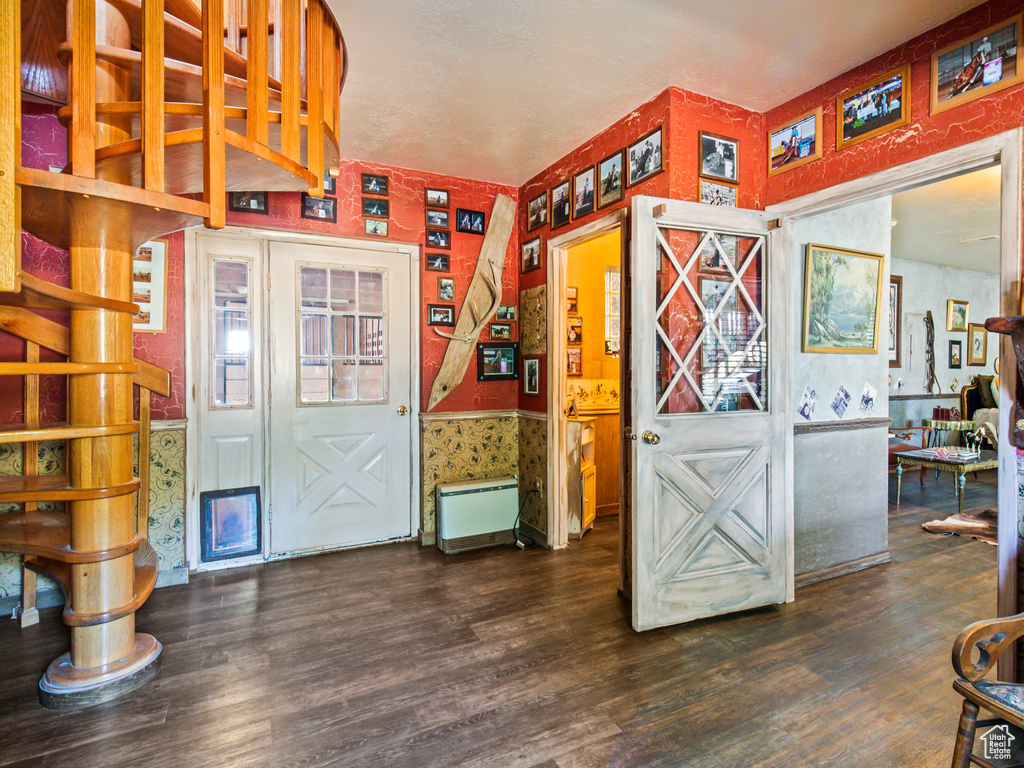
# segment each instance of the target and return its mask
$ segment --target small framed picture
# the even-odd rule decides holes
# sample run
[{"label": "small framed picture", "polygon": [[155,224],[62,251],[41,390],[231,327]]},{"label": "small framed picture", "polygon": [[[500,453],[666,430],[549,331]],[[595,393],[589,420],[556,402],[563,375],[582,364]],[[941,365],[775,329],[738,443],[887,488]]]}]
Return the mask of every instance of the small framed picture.
[{"label": "small framed picture", "polygon": [[540,268],[541,264],[541,244],[540,237],[536,237],[522,244],[522,254],[521,273],[524,274]]},{"label": "small framed picture", "polygon": [[456,213],[456,230],[459,232],[483,235],[485,230],[485,213],[467,209],[457,208]]},{"label": "small framed picture", "polygon": [[595,166],[590,166],[573,177],[573,218],[577,219],[585,216],[595,211],[594,182],[596,174]]},{"label": "small framed picture", "polygon": [[620,341],[617,337],[616,339],[605,339],[605,355],[616,357],[618,357],[620,353]]},{"label": "small framed picture", "polygon": [[843,117],[836,122],[836,149],[841,150],[908,124],[911,120],[910,89],[911,68],[908,62],[903,67],[871,80],[860,87],[848,91],[837,98],[836,103],[837,114]]},{"label": "small framed picture", "polygon": [[516,321],[517,317],[517,307],[514,305],[503,305],[499,306],[495,317],[499,320],[512,321]]},{"label": "small framed picture", "polygon": [[268,214],[267,192],[229,192],[229,210],[239,212],[245,212],[263,214]]},{"label": "small framed picture", "polygon": [[984,366],[987,362],[987,331],[984,324],[968,323],[968,357],[967,364],[970,366]]},{"label": "small framed picture", "polygon": [[702,273],[719,274],[730,274],[728,264],[735,265],[738,240],[737,236],[718,233],[714,233],[708,239],[701,252],[700,257],[698,271]]},{"label": "small framed picture", "polygon": [[455,279],[452,277],[438,277],[438,297],[439,301],[450,302],[454,301],[455,297]]},{"label": "small framed picture", "polygon": [[931,115],[1021,82],[1024,77],[1024,37],[1021,32],[1024,15],[1019,14],[932,53],[931,60]]},{"label": "small framed picture", "polygon": [[489,339],[493,341],[511,341],[511,325],[507,323],[490,323],[489,328]]},{"label": "small framed picture", "polygon": [[888,368],[901,368],[902,330],[902,276],[890,275],[888,303],[889,342],[888,351]]},{"label": "small framed picture", "polygon": [[477,344],[477,381],[500,380],[513,380],[518,379],[519,360],[518,344],[511,342],[483,342]]},{"label": "small framed picture", "polygon": [[576,316],[571,316],[567,318],[567,344],[574,346],[578,346],[582,345],[582,317]]},{"label": "small framed picture", "polygon": [[368,219],[364,219],[364,230],[365,234],[373,236],[384,237],[388,237],[388,229],[389,222],[386,220]]},{"label": "small framed picture", "polygon": [[769,177],[784,172],[821,158],[822,154],[822,116],[823,110],[821,106],[798,117],[787,124],[771,129],[768,133]]},{"label": "small framed picture", "polygon": [[426,246],[432,248],[451,249],[450,231],[426,229]]},{"label": "small framed picture", "polygon": [[523,395],[540,395],[540,359],[537,357],[523,357]]},{"label": "small framed picture", "polygon": [[303,192],[301,218],[335,222],[336,224],[337,218],[337,202],[336,198],[325,197],[321,198],[312,197]]},{"label": "small framed picture", "polygon": [[619,150],[597,164],[597,208],[603,208],[622,199],[624,194],[623,177],[623,164],[624,150]]},{"label": "small framed picture", "polygon": [[962,366],[962,340],[951,340],[949,343],[949,369],[960,369]]},{"label": "small framed picture", "polygon": [[738,141],[733,139],[708,132],[699,131],[699,155],[700,177],[736,184],[739,180],[738,153]]},{"label": "small framed picture", "polygon": [[428,326],[443,326],[454,327],[455,323],[455,307],[451,305],[428,304]]},{"label": "small framed picture", "polygon": [[548,194],[546,190],[528,202],[528,223],[527,232],[532,231],[542,226],[547,223],[548,215]]},{"label": "small framed picture", "polygon": [[628,147],[628,173],[627,186],[631,187],[663,171],[662,132],[662,126],[657,128]]},{"label": "small framed picture", "polygon": [[324,176],[324,188],[325,194],[336,194],[336,177],[330,173],[330,169],[325,169]]},{"label": "small framed picture", "polygon": [[572,315],[578,314],[578,288],[570,286],[566,288],[567,306],[567,314]]},{"label": "small framed picture", "polygon": [[363,173],[361,175],[361,187],[363,194],[385,196],[389,196],[389,179],[387,176]]},{"label": "small framed picture", "polygon": [[731,186],[708,181],[702,179],[700,183],[701,191],[701,202],[710,205],[730,207],[736,207],[737,203],[736,198],[737,188]]},{"label": "small framed picture", "polygon": [[958,332],[967,332],[968,328],[968,322],[969,302],[965,301],[951,300],[947,300],[947,331]]},{"label": "small framed picture", "polygon": [[582,376],[582,348],[577,347],[567,349],[567,376]]},{"label": "small framed picture", "polygon": [[570,192],[570,181],[567,180],[551,189],[551,228],[556,229],[567,224],[571,221],[572,203]]},{"label": "small framed picture", "polygon": [[430,188],[425,188],[425,202],[426,206],[436,208],[450,208],[450,197],[449,190]]},{"label": "small framed picture", "polygon": [[139,306],[139,313],[132,318],[134,332],[166,332],[167,282],[168,269],[167,240],[157,239],[145,243],[137,249],[132,264],[132,302]]},{"label": "small framed picture", "polygon": [[371,216],[381,218],[389,218],[389,201],[385,199],[362,197],[362,216]]},{"label": "small framed picture", "polygon": [[429,271],[446,272],[450,272],[450,257],[448,254],[436,253],[427,253],[425,257],[425,269]]},{"label": "small framed picture", "polygon": [[260,490],[258,486],[247,487],[201,492],[200,499],[202,540],[201,545],[201,554],[203,562],[210,562],[262,554],[262,527]]},{"label": "small framed picture", "polygon": [[425,222],[427,227],[442,229],[450,229],[450,212],[447,210],[438,210],[426,209],[425,214]]}]

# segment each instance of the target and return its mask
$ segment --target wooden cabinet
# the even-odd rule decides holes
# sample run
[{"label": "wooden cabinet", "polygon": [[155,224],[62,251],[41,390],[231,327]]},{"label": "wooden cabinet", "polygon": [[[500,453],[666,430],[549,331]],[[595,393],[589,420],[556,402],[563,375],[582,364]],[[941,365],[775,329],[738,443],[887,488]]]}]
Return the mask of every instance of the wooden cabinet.
[{"label": "wooden cabinet", "polygon": [[581,538],[584,533],[592,527],[596,515],[597,483],[595,456],[596,419],[592,418],[569,419],[567,425],[568,517],[570,538]]}]

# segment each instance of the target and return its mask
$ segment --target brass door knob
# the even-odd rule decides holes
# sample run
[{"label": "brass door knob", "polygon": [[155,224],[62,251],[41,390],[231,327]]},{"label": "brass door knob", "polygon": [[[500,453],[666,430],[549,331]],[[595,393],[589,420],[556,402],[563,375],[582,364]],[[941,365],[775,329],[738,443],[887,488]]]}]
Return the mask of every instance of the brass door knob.
[{"label": "brass door knob", "polygon": [[642,435],[642,440],[646,443],[652,445],[657,445],[660,441],[660,437],[657,433],[647,430]]},{"label": "brass door knob", "polygon": [[407,414],[409,409],[405,406],[403,405],[398,407],[398,414],[403,416]]}]

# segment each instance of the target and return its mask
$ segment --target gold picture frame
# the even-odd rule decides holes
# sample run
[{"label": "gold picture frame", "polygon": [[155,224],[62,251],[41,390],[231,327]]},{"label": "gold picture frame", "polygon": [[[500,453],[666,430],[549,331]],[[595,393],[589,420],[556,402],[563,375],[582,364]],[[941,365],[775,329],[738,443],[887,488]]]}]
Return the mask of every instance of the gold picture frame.
[{"label": "gold picture frame", "polygon": [[969,302],[951,299],[947,301],[947,309],[946,330],[952,332],[968,332]]},{"label": "gold picture frame", "polygon": [[836,100],[836,150],[841,150],[907,125],[911,122],[911,68],[908,64],[886,73],[840,95]]},{"label": "gold picture frame", "polygon": [[[931,57],[930,80],[930,114],[935,114],[1020,83],[1024,77],[1024,12],[957,41],[933,53]],[[996,45],[996,52],[1015,46],[1015,55],[989,58],[986,63],[983,49],[987,46],[991,57],[991,46]],[[1012,66],[1013,73],[1005,73]]]},{"label": "gold picture frame", "polygon": [[[767,133],[768,177],[791,170],[821,158],[823,150],[822,121],[823,108],[820,106],[771,129]],[[812,130],[809,140],[807,133]],[[803,155],[806,146],[807,155]],[[793,139],[799,139],[794,144]]]},{"label": "gold picture frame", "polygon": [[[814,353],[874,354],[878,353],[885,255],[810,243],[806,247],[802,352]],[[874,285],[873,302],[864,304],[861,292],[864,285]],[[851,314],[851,308],[859,307],[859,314]],[[832,313],[834,308],[842,308],[841,312]]]},{"label": "gold picture frame", "polygon": [[968,346],[967,365],[972,366],[984,366],[987,362],[987,330],[983,324],[975,323],[968,323]]}]

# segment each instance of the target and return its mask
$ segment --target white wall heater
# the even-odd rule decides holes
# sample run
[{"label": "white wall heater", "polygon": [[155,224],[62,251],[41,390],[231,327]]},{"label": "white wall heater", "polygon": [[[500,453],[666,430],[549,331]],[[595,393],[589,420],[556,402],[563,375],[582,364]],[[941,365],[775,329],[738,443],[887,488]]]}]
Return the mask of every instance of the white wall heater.
[{"label": "white wall heater", "polygon": [[439,549],[447,554],[514,542],[513,528],[518,513],[519,499],[517,480],[513,475],[481,480],[436,485],[437,532],[436,542]]}]

